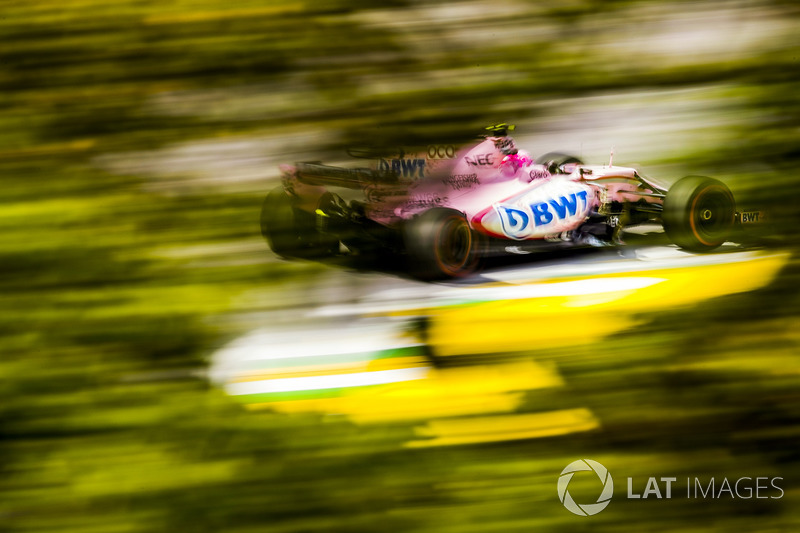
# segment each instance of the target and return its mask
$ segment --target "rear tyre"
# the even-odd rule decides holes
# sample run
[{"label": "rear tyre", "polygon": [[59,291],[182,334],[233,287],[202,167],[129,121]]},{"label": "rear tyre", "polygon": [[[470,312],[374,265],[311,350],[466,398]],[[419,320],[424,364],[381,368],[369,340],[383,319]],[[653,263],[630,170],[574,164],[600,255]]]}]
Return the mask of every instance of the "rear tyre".
[{"label": "rear tyre", "polygon": [[431,280],[466,276],[477,268],[481,253],[481,238],[472,230],[463,214],[452,209],[436,208],[428,211],[406,223],[404,229],[404,245],[409,256],[411,272],[421,279]]},{"label": "rear tyre", "polygon": [[689,176],[681,179],[668,190],[664,203],[662,217],[665,231],[672,242],[685,250],[699,252],[713,250],[725,242],[731,234],[735,215],[735,203],[732,193],[724,183],[712,178],[697,176]]},{"label": "rear tyre", "polygon": [[262,205],[260,221],[261,225],[261,232],[273,252],[284,258],[317,258],[331,255],[338,251],[339,241],[335,237],[321,233],[316,229],[316,215],[307,212],[294,207],[291,199],[283,187],[277,187],[268,194]]}]

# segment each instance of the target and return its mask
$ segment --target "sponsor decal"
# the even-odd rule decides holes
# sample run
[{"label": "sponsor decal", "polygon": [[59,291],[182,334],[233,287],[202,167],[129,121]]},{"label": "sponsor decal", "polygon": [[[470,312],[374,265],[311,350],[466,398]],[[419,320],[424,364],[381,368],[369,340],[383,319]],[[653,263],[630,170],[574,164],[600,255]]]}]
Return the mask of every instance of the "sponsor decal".
[{"label": "sponsor decal", "polygon": [[394,173],[405,178],[420,178],[424,177],[426,163],[426,159],[420,158],[409,159],[402,158],[387,160],[382,158],[379,162],[379,170],[381,171]]},{"label": "sponsor decal", "polygon": [[529,172],[529,177],[532,179],[530,180],[546,178],[551,176],[551,175],[547,170],[541,169],[534,169]]},{"label": "sponsor decal", "polygon": [[465,160],[469,165],[476,166],[489,166],[493,165],[494,161],[493,154],[482,154],[474,157],[465,156]]},{"label": "sponsor decal", "polygon": [[427,149],[427,157],[430,159],[453,159],[456,154],[456,149],[454,145],[430,145]]},{"label": "sponsor decal", "polygon": [[444,196],[444,197],[433,194],[421,194],[411,198],[408,203],[408,208],[422,208],[439,206],[448,201],[448,197]]},{"label": "sponsor decal", "polygon": [[494,139],[494,144],[496,148],[502,152],[507,153],[515,149],[515,145],[513,139],[506,137],[499,137]]},{"label": "sponsor decal", "polygon": [[761,213],[758,211],[753,211],[749,212],[742,212],[740,216],[741,216],[741,223],[754,223],[759,222]]},{"label": "sponsor decal", "polygon": [[448,176],[447,178],[442,180],[443,183],[457,190],[460,190],[471,187],[479,184],[478,178],[476,172],[471,174],[456,174]]},{"label": "sponsor decal", "polygon": [[514,239],[523,239],[528,237],[538,228],[579,214],[583,216],[588,207],[587,191],[581,191],[525,206],[518,206],[503,204],[495,204],[494,208],[500,218],[503,231],[506,235]]},{"label": "sponsor decal", "polygon": [[497,203],[494,207],[500,218],[502,226],[503,233],[512,238],[517,239],[525,239],[531,232],[531,227],[530,222],[532,216],[529,209],[522,209]]}]

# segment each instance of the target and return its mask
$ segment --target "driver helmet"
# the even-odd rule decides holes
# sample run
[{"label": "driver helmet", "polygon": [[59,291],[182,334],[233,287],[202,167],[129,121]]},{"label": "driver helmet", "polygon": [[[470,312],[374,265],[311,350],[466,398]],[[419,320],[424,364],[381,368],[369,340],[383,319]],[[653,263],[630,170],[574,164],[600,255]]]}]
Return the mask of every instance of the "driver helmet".
[{"label": "driver helmet", "polygon": [[500,166],[508,174],[514,174],[521,168],[530,165],[533,161],[529,154],[523,150],[515,150],[515,152],[504,156]]}]

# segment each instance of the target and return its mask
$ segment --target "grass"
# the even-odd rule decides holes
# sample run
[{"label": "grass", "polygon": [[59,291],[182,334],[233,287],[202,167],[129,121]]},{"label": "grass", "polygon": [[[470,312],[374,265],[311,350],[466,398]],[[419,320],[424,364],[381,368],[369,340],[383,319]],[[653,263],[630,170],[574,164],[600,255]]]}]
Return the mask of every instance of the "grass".
[{"label": "grass", "polygon": [[[535,124],[537,101],[628,89],[729,83],[740,98],[727,112],[758,118],[758,123],[730,133],[728,150],[699,150],[677,165],[739,172],[742,190],[772,208],[784,243],[794,245],[797,150],[797,71],[789,37],[778,31],[768,47],[738,59],[665,66],[646,61],[626,65],[625,57],[592,50],[597,38],[612,38],[620,18],[603,34],[580,32],[582,22],[598,23],[595,3],[529,9],[517,18],[492,21],[513,28],[535,22],[566,38],[552,42],[530,36],[518,45],[448,41],[449,29],[469,30],[474,20],[390,27],[369,23],[374,14],[402,21],[406,2],[221,2],[214,0],[169,2],[75,0],[68,2],[5,3],[0,22],[0,356],[0,527],[12,531],[439,531],[572,531],[577,527],[617,530],[797,530],[799,405],[797,394],[797,260],[766,289],[646,317],[644,329],[613,335],[598,347],[532,355],[557,365],[567,391],[528,393],[522,410],[589,408],[601,421],[600,431],[517,442],[423,449],[405,449],[417,426],[407,423],[358,426],[341,418],[249,412],[199,377],[212,350],[242,332],[249,313],[293,306],[279,297],[330,272],[325,264],[278,262],[267,250],[253,251],[261,199],[274,170],[245,187],[153,188],[158,177],[136,169],[116,174],[98,162],[136,152],[143,162],[176,144],[209,139],[225,142],[297,132],[322,132],[323,143],[274,158],[310,152],[323,159],[352,142],[462,141],[487,124],[522,116]],[[625,477],[783,475],[786,493],[782,500],[633,502],[624,499]],[[554,481],[565,464],[588,455],[620,474],[612,506],[584,526],[558,504]],[[233,103],[207,109],[216,94],[245,94],[266,111],[251,113]],[[605,8],[647,12],[647,2],[614,2]],[[448,76],[474,72],[481,83],[447,82]],[[782,17],[797,18],[794,5],[773,3]],[[419,87],[392,89],[394,80],[421,79]],[[167,95],[176,96],[186,112],[171,110]],[[427,86],[423,80],[438,73],[445,79]],[[270,301],[247,298],[255,293],[274,295]],[[276,113],[272,97],[287,102]],[[433,38],[439,46],[418,46]]]}]

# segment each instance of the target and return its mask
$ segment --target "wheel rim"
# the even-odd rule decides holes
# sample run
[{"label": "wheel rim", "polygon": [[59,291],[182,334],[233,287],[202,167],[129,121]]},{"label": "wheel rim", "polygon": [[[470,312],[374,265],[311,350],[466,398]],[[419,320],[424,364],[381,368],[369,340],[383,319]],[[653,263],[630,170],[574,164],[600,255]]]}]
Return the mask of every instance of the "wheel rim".
[{"label": "wheel rim", "polygon": [[702,244],[709,246],[716,246],[724,240],[733,221],[734,212],[732,199],[727,191],[720,187],[711,187],[700,192],[692,201],[690,221],[693,233]]},{"label": "wheel rim", "polygon": [[460,273],[468,263],[472,254],[473,242],[472,232],[465,220],[455,215],[445,220],[439,232],[435,243],[436,251],[436,257],[439,268],[444,272],[451,275]]}]

